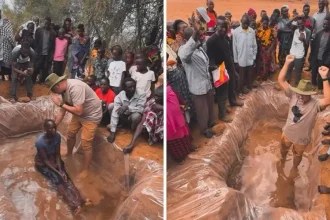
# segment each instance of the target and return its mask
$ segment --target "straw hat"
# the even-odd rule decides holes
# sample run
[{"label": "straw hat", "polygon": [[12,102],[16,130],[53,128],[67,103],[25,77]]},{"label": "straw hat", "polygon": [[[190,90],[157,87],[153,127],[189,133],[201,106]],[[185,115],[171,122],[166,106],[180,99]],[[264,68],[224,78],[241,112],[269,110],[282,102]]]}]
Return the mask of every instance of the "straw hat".
[{"label": "straw hat", "polygon": [[66,79],[67,77],[66,75],[59,77],[57,74],[53,73],[51,74],[46,78],[45,83],[46,87],[49,88],[49,93],[53,87],[60,82]]},{"label": "straw hat", "polygon": [[302,95],[313,95],[318,94],[316,93],[318,92],[314,91],[312,83],[310,80],[300,80],[298,86],[296,87],[290,87],[291,90],[296,93]]}]

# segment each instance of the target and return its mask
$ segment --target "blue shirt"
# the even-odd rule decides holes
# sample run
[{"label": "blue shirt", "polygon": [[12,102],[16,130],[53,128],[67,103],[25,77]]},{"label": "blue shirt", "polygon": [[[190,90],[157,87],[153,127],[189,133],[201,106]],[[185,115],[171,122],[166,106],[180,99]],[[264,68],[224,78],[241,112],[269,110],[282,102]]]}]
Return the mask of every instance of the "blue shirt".
[{"label": "blue shirt", "polygon": [[35,143],[35,146],[38,150],[43,149],[46,151],[47,155],[52,155],[56,154],[56,147],[61,144],[61,137],[59,133],[57,132],[56,131],[55,137],[50,142],[45,138],[45,134],[40,135],[37,139]]}]

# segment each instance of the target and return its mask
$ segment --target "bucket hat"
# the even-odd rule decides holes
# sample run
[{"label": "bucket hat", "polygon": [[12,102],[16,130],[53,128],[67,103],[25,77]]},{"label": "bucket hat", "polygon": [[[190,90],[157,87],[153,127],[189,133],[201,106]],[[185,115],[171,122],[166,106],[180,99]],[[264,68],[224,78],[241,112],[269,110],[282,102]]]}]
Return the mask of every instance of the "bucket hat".
[{"label": "bucket hat", "polygon": [[46,87],[49,88],[48,94],[54,86],[60,82],[66,79],[67,77],[66,75],[62,76],[58,76],[57,74],[53,73],[52,73],[46,78],[45,83]]},{"label": "bucket hat", "polygon": [[296,93],[302,95],[313,95],[318,94],[316,93],[318,92],[314,91],[312,83],[310,80],[300,80],[298,86],[296,87],[290,87],[291,90]]}]

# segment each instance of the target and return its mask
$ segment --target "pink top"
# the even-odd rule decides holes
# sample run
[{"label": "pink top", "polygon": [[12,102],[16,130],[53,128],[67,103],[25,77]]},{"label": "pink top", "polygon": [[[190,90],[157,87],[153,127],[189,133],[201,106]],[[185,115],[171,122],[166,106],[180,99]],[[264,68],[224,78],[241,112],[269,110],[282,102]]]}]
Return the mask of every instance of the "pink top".
[{"label": "pink top", "polygon": [[181,138],[184,136],[189,135],[189,130],[186,123],[185,119],[181,110],[179,100],[176,94],[172,89],[170,85],[167,85],[167,90],[166,88],[167,96],[167,121],[166,119],[167,125],[167,140],[172,140],[176,139]]},{"label": "pink top", "polygon": [[64,39],[60,40],[62,39],[56,38],[55,44],[54,61],[64,61],[66,52],[67,52],[68,42],[68,40],[64,38]]}]

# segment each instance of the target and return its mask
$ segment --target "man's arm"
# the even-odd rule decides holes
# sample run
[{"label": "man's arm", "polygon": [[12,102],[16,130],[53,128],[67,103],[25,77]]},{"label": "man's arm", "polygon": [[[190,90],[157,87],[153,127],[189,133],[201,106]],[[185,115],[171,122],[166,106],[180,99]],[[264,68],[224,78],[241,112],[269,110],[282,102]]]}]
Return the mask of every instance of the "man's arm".
[{"label": "man's arm", "polygon": [[253,51],[253,60],[256,61],[256,59],[258,48],[256,40],[256,37],[254,33],[253,36],[253,46],[252,44],[253,48],[252,47]]},{"label": "man's arm", "polygon": [[[193,53],[197,48],[199,44],[199,42],[194,40],[194,37],[192,36],[188,41],[188,42],[179,48],[178,54],[182,62],[188,63],[191,62],[191,57]],[[196,33],[192,34],[194,35]]]},{"label": "man's arm", "polygon": [[323,110],[328,106],[330,105],[330,88],[328,75],[329,71],[329,68],[323,66],[319,68],[319,73],[322,78],[323,82],[323,86],[324,98],[319,100],[320,109]]},{"label": "man's arm", "polygon": [[295,57],[292,55],[287,55],[285,63],[279,74],[278,78],[278,82],[285,92],[287,94],[289,93],[290,89],[290,87],[288,83],[285,78],[286,76],[287,71],[290,64],[294,61]]},{"label": "man's arm", "polygon": [[119,94],[115,97],[114,104],[114,108],[113,108],[111,116],[110,129],[111,132],[114,133],[116,132],[117,124],[118,126],[119,117],[118,112],[117,112],[120,107],[122,106],[122,102],[120,98],[120,94]]},{"label": "man's arm", "polygon": [[57,113],[55,117],[55,124],[58,126],[62,121],[65,115],[66,111],[65,109],[61,108],[60,109]]},{"label": "man's arm", "polygon": [[85,87],[78,85],[76,85],[71,93],[70,93],[72,101],[72,106],[65,104],[61,107],[64,109],[67,111],[68,111],[73,114],[80,116],[83,114],[84,108],[83,110],[83,105],[85,101]]},{"label": "man's arm", "polygon": [[237,34],[234,30],[233,35],[233,41],[232,39],[233,45],[233,51],[234,63],[238,63],[238,51],[236,50],[237,46]]}]

